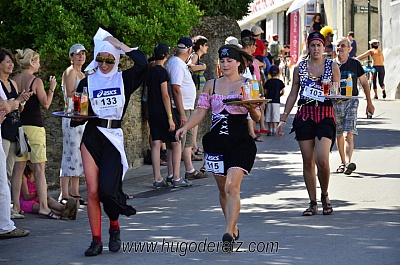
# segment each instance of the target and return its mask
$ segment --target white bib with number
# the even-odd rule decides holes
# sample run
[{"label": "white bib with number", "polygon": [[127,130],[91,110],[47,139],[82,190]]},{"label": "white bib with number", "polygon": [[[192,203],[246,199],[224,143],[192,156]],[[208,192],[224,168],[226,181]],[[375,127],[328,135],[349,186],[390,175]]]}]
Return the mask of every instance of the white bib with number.
[{"label": "white bib with number", "polygon": [[314,81],[307,81],[307,83],[303,91],[303,96],[306,97],[314,99],[318,101],[324,102],[325,98],[324,96],[323,98],[323,91],[321,85]]},{"label": "white bib with number", "polygon": [[93,91],[92,108],[96,111],[108,109],[114,109],[123,107],[123,102],[122,98],[121,89],[118,87],[114,88],[112,88],[98,89]]},{"label": "white bib with number", "polygon": [[224,166],[223,155],[219,154],[215,154],[205,153],[205,162],[206,170],[207,172],[211,172],[214,174],[224,174]]}]

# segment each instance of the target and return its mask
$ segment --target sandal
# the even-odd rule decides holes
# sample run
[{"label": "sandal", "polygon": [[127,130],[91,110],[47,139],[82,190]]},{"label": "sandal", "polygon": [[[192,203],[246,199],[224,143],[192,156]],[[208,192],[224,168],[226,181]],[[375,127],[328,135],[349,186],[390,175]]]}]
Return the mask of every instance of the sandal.
[{"label": "sandal", "polygon": [[60,218],[60,216],[56,214],[53,210],[49,210],[51,211],[47,214],[38,213],[39,215],[40,216],[45,218],[59,220]]},{"label": "sandal", "polygon": [[203,155],[204,153],[204,151],[202,149],[198,148],[197,149],[194,153],[196,155]]},{"label": "sandal", "polygon": [[329,194],[323,195],[325,194],[321,194],[321,200],[323,208],[323,215],[331,215],[333,213],[333,209],[330,202],[328,195]]},{"label": "sandal", "polygon": [[354,163],[348,163],[346,166],[346,168],[344,172],[344,174],[349,175],[356,169],[356,164]]},{"label": "sandal", "polygon": [[87,202],[83,200],[84,199],[80,196],[79,195],[75,196],[74,196],[70,194],[70,196],[76,199],[78,199],[77,202],[78,200],[80,205],[85,205],[86,207],[87,203]]},{"label": "sandal", "polygon": [[253,138],[255,142],[263,142],[263,140],[259,137],[261,136],[257,136]]},{"label": "sandal", "polygon": [[309,206],[303,213],[302,215],[305,216],[309,216],[316,215],[318,210],[317,208],[317,204],[316,201],[310,201]]},{"label": "sandal", "polygon": [[63,205],[65,205],[67,202],[69,198],[63,198],[58,202],[61,203]]},{"label": "sandal", "polygon": [[344,173],[345,169],[345,164],[341,164],[336,170],[336,173]]}]

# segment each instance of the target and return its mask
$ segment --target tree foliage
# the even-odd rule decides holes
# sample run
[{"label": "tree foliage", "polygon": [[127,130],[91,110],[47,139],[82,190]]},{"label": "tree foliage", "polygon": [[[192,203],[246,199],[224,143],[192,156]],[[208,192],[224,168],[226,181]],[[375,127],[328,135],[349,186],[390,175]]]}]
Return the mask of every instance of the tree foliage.
[{"label": "tree foliage", "polygon": [[141,50],[150,55],[155,44],[161,41],[171,46],[175,46],[178,39],[184,35],[188,35],[192,27],[200,23],[199,18],[202,14],[197,6],[185,0],[53,0],[9,0],[0,2],[0,8],[2,15],[0,19],[0,46],[14,50],[18,48],[31,48],[39,51],[48,71],[59,76],[69,63],[68,52],[70,46],[75,43],[81,43],[89,50],[93,50],[92,39],[99,26],[106,29],[117,38],[131,46],[139,46]]},{"label": "tree foliage", "polygon": [[218,0],[192,0],[191,2],[199,7],[201,11],[203,11],[205,16],[210,16],[210,17],[223,15],[239,20],[241,19],[249,13],[249,4],[255,0],[222,0],[224,1]]}]

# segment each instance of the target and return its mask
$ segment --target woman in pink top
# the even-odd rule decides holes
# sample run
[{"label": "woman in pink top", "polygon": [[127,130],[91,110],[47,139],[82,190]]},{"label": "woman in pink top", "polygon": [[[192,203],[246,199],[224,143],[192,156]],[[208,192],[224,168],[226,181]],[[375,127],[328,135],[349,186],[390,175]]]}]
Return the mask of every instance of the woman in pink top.
[{"label": "woman in pink top", "polygon": [[203,137],[203,145],[205,153],[206,170],[214,174],[219,190],[220,204],[226,219],[226,229],[222,239],[226,250],[231,250],[233,241],[239,239],[239,231],[237,225],[240,208],[240,185],[244,175],[249,173],[253,165],[257,149],[253,139],[248,133],[247,126],[247,116],[249,112],[253,120],[259,120],[260,116],[260,111],[257,104],[237,105],[225,105],[223,101],[231,99],[241,99],[241,88],[245,78],[241,75],[246,69],[247,63],[252,61],[253,57],[235,45],[224,45],[219,50],[219,55],[221,70],[223,74],[221,78],[208,81],[204,87],[204,91],[200,96],[197,107],[186,124],[182,128],[177,131],[176,136],[177,140],[187,133],[191,128],[200,123],[210,108],[212,111],[212,124],[209,132]]}]

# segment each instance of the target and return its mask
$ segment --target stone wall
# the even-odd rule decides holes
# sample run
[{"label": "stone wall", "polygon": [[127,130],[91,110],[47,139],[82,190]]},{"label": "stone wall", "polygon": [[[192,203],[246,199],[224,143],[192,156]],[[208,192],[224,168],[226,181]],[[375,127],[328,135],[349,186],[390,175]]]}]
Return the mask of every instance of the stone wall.
[{"label": "stone wall", "polygon": [[[148,143],[149,131],[147,122],[142,119],[141,103],[142,87],[132,94],[122,125],[125,138],[125,146],[129,167],[132,169],[136,168],[143,164],[143,159],[145,152],[149,147]],[[224,40],[229,36],[240,37],[240,28],[236,21],[224,16],[220,17],[206,17],[202,18],[203,24],[193,29],[190,34],[191,36],[202,35],[208,39],[209,48],[208,53],[202,57],[202,61],[206,62],[207,68],[205,75],[208,80],[216,77],[216,70],[218,62],[218,56],[217,52],[220,46],[224,44]],[[57,92],[48,111],[42,111],[43,114],[47,138],[47,155],[46,174],[49,187],[50,190],[59,189],[59,172],[61,163],[62,149],[62,133],[61,118],[52,115],[52,112],[62,110],[63,104],[61,92]],[[198,138],[201,146],[201,137],[207,132],[211,122],[210,113],[200,125]]]}]

